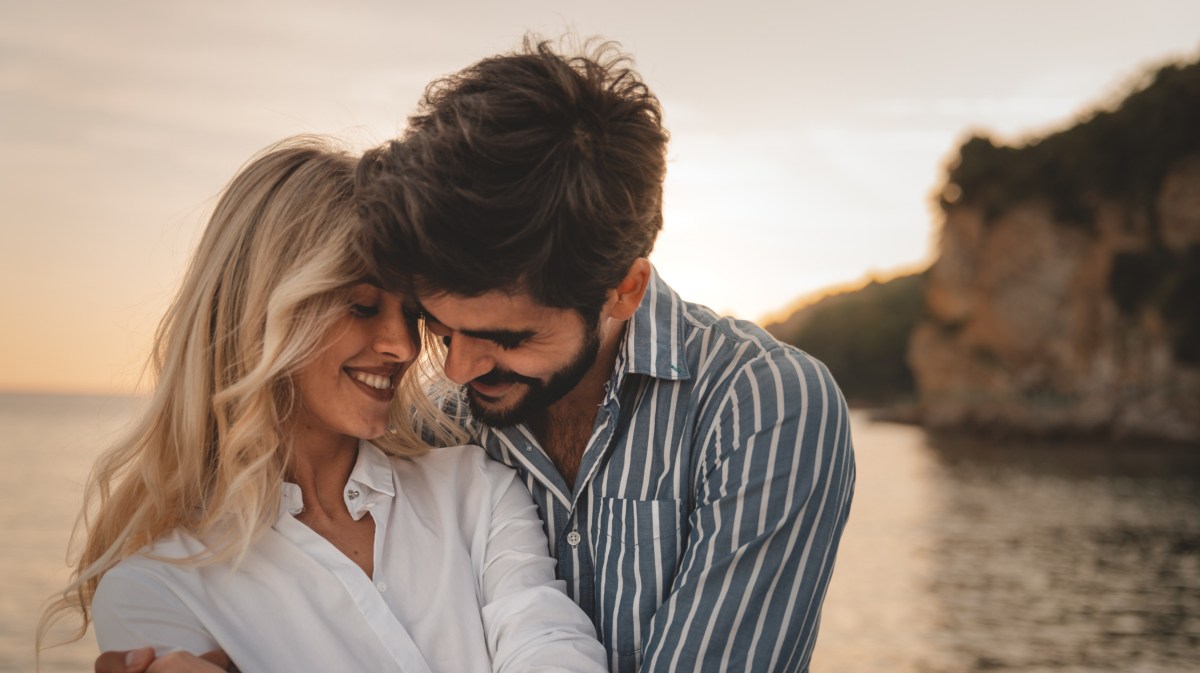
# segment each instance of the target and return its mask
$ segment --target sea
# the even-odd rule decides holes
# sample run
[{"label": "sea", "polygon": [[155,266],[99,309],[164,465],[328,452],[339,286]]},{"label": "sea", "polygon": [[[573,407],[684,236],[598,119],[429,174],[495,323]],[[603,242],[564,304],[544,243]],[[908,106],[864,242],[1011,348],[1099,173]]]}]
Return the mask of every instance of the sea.
[{"label": "sea", "polygon": [[[874,420],[868,412],[855,411],[852,423],[858,470],[857,492],[826,601],[811,670],[818,673],[1100,672],[1181,673],[1200,670],[1200,447],[1148,443],[1042,442],[932,434],[919,427]],[[0,671],[34,671],[34,629],[44,602],[67,581],[68,546],[88,471],[96,456],[127,427],[144,401],[136,397],[0,394]],[[97,650],[90,632],[82,640],[41,653],[42,672],[90,672]]]}]

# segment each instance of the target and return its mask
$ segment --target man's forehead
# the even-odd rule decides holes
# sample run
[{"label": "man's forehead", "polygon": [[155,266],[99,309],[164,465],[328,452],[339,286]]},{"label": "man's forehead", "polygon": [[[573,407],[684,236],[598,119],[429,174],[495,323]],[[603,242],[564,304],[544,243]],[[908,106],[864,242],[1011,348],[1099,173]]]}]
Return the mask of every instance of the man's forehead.
[{"label": "man's forehead", "polygon": [[543,331],[550,326],[547,322],[556,323],[568,319],[575,313],[567,309],[550,307],[540,303],[527,293],[495,290],[476,296],[462,295],[444,291],[418,292],[416,298],[430,317],[451,327],[473,329],[514,329]]}]

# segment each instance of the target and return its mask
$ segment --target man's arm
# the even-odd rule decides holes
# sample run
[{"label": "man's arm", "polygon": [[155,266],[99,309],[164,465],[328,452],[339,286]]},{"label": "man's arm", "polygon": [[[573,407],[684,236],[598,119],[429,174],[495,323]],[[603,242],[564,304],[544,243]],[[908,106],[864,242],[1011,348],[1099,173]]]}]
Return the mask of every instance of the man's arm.
[{"label": "man's arm", "polygon": [[699,442],[697,473],[693,482],[695,506],[689,517],[689,531],[679,573],[666,600],[653,617],[643,653],[641,671],[807,671],[817,631],[820,611],[853,492],[855,472],[846,404],[825,366],[805,355],[781,348],[749,362],[736,374]]},{"label": "man's arm", "polygon": [[220,673],[237,672],[237,669],[223,652],[210,652],[197,657],[186,652],[177,651],[156,659],[154,649],[147,647],[135,650],[103,652],[96,660],[94,667],[95,673]]}]

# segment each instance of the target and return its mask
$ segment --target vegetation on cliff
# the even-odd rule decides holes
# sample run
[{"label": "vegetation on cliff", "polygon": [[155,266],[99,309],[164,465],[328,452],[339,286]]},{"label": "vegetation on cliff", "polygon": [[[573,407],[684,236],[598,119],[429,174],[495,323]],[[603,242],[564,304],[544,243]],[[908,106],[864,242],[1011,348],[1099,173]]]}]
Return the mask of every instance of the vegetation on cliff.
[{"label": "vegetation on cliff", "polygon": [[827,364],[851,405],[874,406],[912,400],[914,393],[913,377],[905,358],[909,335],[922,311],[922,274],[911,274],[883,282],[873,281],[859,290],[829,296],[801,309],[784,321],[765,327],[777,338],[798,347]]},{"label": "vegetation on cliff", "polygon": [[1077,432],[1092,435],[1149,436],[1196,441],[1200,433],[1194,410],[1200,402],[1200,145],[1200,64],[1164,66],[1147,75],[1120,101],[1082,117],[1075,126],[1022,144],[1002,145],[983,135],[966,140],[948,171],[940,201],[945,217],[938,259],[928,271],[822,298],[767,330],[826,362],[853,405],[897,405],[915,400],[923,422],[934,426],[1048,434]]},{"label": "vegetation on cliff", "polygon": [[991,216],[1013,203],[1036,198],[1049,198],[1057,220],[1089,227],[1094,223],[1094,206],[1100,197],[1121,201],[1140,210],[1153,222],[1154,200],[1168,171],[1177,161],[1200,152],[1200,62],[1190,64],[1164,66],[1137,83],[1133,91],[1111,109],[1096,109],[1073,127],[1020,146],[997,145],[987,136],[973,136],[960,147],[958,160],[950,167],[942,197],[943,208],[959,203],[973,203],[983,206]]},{"label": "vegetation on cliff", "polygon": [[1024,201],[1045,200],[1050,206],[1055,220],[1096,236],[1096,209],[1103,201],[1123,203],[1127,211],[1127,229],[1149,241],[1143,248],[1115,255],[1108,280],[1109,292],[1123,314],[1132,318],[1147,310],[1161,317],[1171,335],[1175,359],[1188,364],[1200,364],[1200,315],[1196,297],[1200,296],[1200,245],[1173,249],[1164,239],[1156,204],[1166,176],[1183,161],[1200,154],[1200,63],[1167,65],[1145,75],[1118,104],[1088,114],[1075,126],[1019,146],[999,145],[986,136],[973,136],[960,147],[958,159],[950,166],[940,200],[944,211],[959,205],[981,206],[986,221],[992,222],[1010,205]]}]

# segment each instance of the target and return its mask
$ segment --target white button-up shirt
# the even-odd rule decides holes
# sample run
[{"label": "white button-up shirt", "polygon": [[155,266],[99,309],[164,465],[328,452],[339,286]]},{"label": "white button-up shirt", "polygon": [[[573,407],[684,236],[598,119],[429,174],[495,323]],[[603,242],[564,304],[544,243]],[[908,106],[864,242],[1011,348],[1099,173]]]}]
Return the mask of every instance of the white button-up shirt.
[{"label": "white button-up shirt", "polygon": [[152,644],[158,652],[224,650],[243,672],[357,671],[418,673],[486,671],[604,671],[605,655],[588,617],[565,595],[562,582],[554,580],[554,561],[547,556],[546,540],[528,493],[510,470],[488,459],[478,447],[443,448],[414,459],[390,458],[365,441],[343,494],[355,520],[369,513],[375,519],[374,577],[370,577],[325,539],[294,518],[303,508],[299,486],[284,483],[279,518],[234,571],[228,563],[198,567],[171,563],[155,557],[180,558],[203,551],[203,543],[177,530],[155,544],[153,549],[125,559],[103,576],[92,603],[96,636],[101,650],[124,650]]}]

